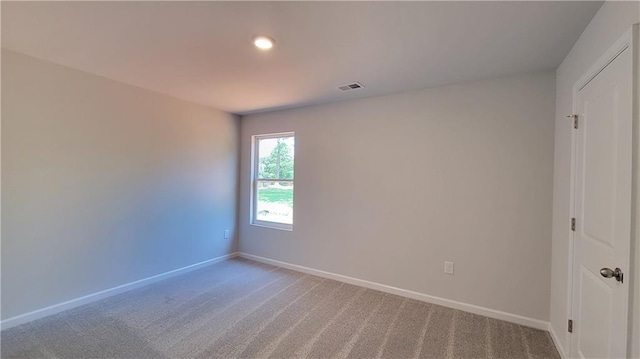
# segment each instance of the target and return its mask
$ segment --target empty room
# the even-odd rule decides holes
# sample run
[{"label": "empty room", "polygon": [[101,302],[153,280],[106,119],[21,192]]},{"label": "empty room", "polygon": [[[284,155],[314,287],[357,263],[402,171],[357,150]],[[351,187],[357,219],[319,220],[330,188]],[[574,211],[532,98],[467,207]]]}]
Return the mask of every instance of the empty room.
[{"label": "empty room", "polygon": [[640,1],[617,1],[1,1],[1,129],[0,352],[2,358],[603,358],[640,358]]}]

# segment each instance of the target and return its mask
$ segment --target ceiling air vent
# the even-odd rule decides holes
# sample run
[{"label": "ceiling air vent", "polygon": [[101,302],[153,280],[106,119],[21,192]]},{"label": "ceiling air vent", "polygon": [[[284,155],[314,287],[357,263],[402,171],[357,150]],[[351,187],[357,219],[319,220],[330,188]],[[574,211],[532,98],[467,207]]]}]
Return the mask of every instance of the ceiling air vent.
[{"label": "ceiling air vent", "polygon": [[361,84],[356,82],[351,84],[340,86],[338,88],[343,91],[349,91],[363,88],[365,87]]}]

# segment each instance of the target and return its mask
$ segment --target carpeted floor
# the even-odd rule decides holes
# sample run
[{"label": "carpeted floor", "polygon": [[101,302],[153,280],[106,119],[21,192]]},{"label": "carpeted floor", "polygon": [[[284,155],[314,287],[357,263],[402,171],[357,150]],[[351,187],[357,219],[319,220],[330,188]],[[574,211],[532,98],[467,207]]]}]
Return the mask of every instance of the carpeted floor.
[{"label": "carpeted floor", "polygon": [[241,259],[234,259],[4,331],[1,335],[1,357],[117,358],[351,358],[559,358],[550,336],[546,332],[464,312]]}]

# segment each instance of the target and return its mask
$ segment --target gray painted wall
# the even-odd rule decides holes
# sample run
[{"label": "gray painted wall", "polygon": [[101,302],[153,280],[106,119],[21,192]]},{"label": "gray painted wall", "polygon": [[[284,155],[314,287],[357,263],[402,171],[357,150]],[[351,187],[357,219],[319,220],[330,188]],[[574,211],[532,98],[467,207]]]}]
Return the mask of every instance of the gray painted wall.
[{"label": "gray painted wall", "polygon": [[[573,112],[573,85],[598,59],[631,25],[640,21],[640,2],[628,2],[606,1],[590,23],[557,70],[556,91],[555,155],[554,174],[553,232],[552,253],[551,306],[551,324],[557,334],[561,345],[567,354],[569,334],[565,329],[568,318],[568,284],[570,227],[566,224],[570,217],[571,134],[572,126],[565,116]],[[629,342],[634,345],[633,357],[640,358],[640,322],[638,314],[640,310],[640,295],[638,289],[640,282],[640,268],[636,267],[636,297],[631,314],[634,331],[630,334],[634,339]]]},{"label": "gray painted wall", "polygon": [[237,119],[228,114],[8,51],[2,51],[2,320],[48,306],[230,253],[235,245],[233,238],[223,240],[223,229],[234,230],[236,221],[238,130]]},{"label": "gray painted wall", "polygon": [[[549,306],[555,73],[550,71],[332,104],[248,116],[241,118],[240,212],[239,216],[240,250],[247,253],[367,280],[541,320],[549,320]],[[249,225],[250,167],[251,135],[295,130],[296,140],[294,232],[290,232]],[[443,275],[444,260],[455,261],[455,276]]]}]

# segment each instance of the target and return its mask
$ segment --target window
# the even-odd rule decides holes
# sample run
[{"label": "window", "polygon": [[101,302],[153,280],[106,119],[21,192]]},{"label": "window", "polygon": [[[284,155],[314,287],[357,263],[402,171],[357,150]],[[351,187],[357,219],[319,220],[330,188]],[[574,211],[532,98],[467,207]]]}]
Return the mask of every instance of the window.
[{"label": "window", "polygon": [[252,161],[253,169],[252,212],[251,223],[280,229],[293,230],[294,169],[295,140],[294,133],[280,133],[274,134],[253,136],[253,152]]}]

